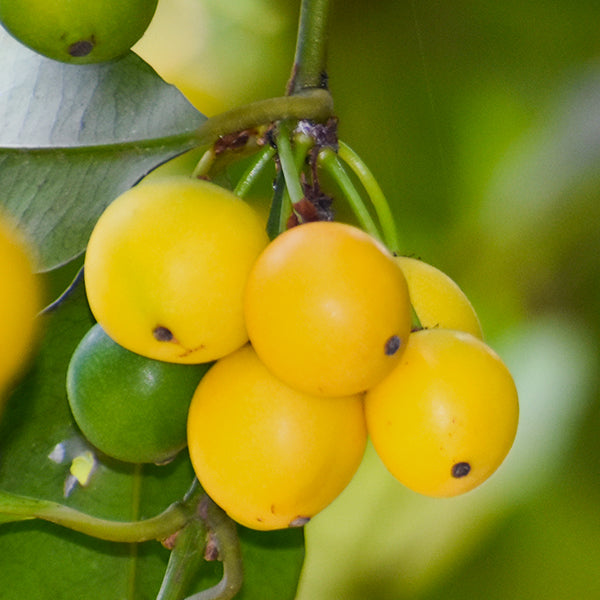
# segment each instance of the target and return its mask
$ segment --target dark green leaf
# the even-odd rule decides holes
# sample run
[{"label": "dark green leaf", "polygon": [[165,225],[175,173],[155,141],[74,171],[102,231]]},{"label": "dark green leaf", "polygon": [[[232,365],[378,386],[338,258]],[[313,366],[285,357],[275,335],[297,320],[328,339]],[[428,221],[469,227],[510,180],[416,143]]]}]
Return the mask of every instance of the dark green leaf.
[{"label": "dark green leaf", "polygon": [[205,118],[189,104],[177,89],[167,84],[145,63],[133,53],[119,61],[96,65],[68,65],[43,58],[16,42],[0,28],[0,191],[0,204],[17,217],[39,248],[41,270],[49,269],[66,262],[83,251],[94,223],[108,203],[158,165],[194,147],[196,140],[195,132]]},{"label": "dark green leaf", "polygon": [[243,528],[239,528],[240,539],[244,564],[244,583],[238,600],[262,600],[269,598],[280,600],[293,600],[296,595],[296,590],[304,558],[304,529],[290,529],[271,532],[260,532]]}]

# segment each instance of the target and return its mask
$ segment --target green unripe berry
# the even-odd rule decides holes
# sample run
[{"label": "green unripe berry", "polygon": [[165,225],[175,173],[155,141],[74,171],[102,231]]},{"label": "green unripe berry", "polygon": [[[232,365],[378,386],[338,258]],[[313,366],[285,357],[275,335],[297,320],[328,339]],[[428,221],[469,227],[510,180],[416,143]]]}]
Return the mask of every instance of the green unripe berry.
[{"label": "green unripe berry", "polygon": [[127,462],[140,463],[162,463],[171,459],[186,446],[186,426],[188,409],[196,387],[208,369],[210,364],[183,365],[148,359],[125,349],[117,344],[96,323],[80,342],[71,359],[67,375],[67,392],[70,406],[75,420],[83,434],[91,444],[108,456]]},{"label": "green unripe berry", "polygon": [[108,61],[124,56],[141,37],[150,23],[156,10],[158,0],[0,0],[0,22],[12,36],[35,51],[49,58],[68,63],[95,63]]}]

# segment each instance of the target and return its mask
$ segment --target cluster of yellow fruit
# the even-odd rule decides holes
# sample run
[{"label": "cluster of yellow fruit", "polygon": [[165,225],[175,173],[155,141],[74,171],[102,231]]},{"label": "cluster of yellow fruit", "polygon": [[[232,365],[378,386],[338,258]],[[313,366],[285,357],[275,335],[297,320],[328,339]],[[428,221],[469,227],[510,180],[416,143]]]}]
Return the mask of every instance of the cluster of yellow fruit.
[{"label": "cluster of yellow fruit", "polygon": [[[233,519],[248,527],[265,530],[302,525],[341,494],[362,461],[368,435],[388,469],[406,486],[425,494],[444,497],[464,492],[484,481],[501,463],[514,440],[518,415],[517,395],[512,378],[500,359],[480,339],[480,325],[468,300],[452,280],[419,260],[393,256],[383,245],[356,227],[336,222],[313,222],[294,227],[269,242],[261,220],[247,203],[212,183],[182,177],[139,184],[114,201],[101,216],[91,236],[85,260],[85,282],[90,307],[100,326],[117,345],[153,360],[189,364],[214,362],[196,387],[187,416],[187,442],[192,465],[203,488]],[[414,309],[425,329],[411,333]]]},{"label": "cluster of yellow fruit", "polygon": [[0,410],[2,406],[4,397],[8,388],[12,384],[30,355],[35,342],[37,330],[37,314],[41,307],[42,298],[41,287],[35,274],[32,254],[30,246],[9,219],[3,216],[0,220],[0,278],[3,292],[0,298],[0,315],[2,335],[0,337]]}]

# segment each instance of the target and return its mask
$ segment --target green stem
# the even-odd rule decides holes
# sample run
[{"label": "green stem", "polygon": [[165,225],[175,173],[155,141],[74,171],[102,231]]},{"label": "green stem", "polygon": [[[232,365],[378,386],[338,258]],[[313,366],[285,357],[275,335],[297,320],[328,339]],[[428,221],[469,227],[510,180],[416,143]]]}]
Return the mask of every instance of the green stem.
[{"label": "green stem", "polygon": [[288,96],[270,98],[239,107],[207,119],[198,130],[196,134],[196,142],[198,146],[213,144],[219,137],[231,133],[255,128],[272,122],[289,119],[297,120],[302,119],[308,119],[320,122],[326,121],[333,113],[333,105],[331,95],[326,90],[320,89],[305,90],[292,97]]},{"label": "green stem", "polygon": [[192,174],[192,178],[202,178],[207,176],[215,161],[216,155],[212,147],[205,151],[197,165],[194,170]]},{"label": "green stem", "polygon": [[397,227],[386,198],[378,183],[372,173],[367,166],[357,154],[348,146],[343,142],[339,141],[339,145],[338,156],[351,168],[365,189],[375,210],[382,229],[384,240],[389,250],[393,252],[399,252],[399,243]]},{"label": "green stem", "polygon": [[259,153],[248,169],[240,179],[233,191],[238,197],[242,198],[246,197],[254,183],[269,163],[275,154],[275,149],[270,145],[266,145]]},{"label": "green stem", "polygon": [[182,600],[186,594],[204,560],[204,554],[206,543],[207,527],[203,519],[194,518],[178,533],[169,560],[163,581],[156,600]]},{"label": "green stem", "polygon": [[23,520],[38,519],[45,520],[90,536],[109,541],[128,543],[165,539],[186,525],[194,515],[197,499],[195,495],[181,502],[175,502],[157,516],[144,520],[129,522],[112,521],[95,517],[81,512],[59,503],[22,496],[0,491],[0,523]]},{"label": "green stem", "polygon": [[285,179],[283,176],[279,183],[282,187],[280,220],[278,225],[278,229],[275,235],[279,235],[287,229],[289,220],[294,211],[288,188],[285,183]]},{"label": "green stem", "polygon": [[340,188],[344,197],[348,202],[358,221],[361,227],[372,236],[381,241],[381,235],[362,198],[344,169],[335,151],[329,147],[325,147],[319,152],[318,159],[319,165],[328,172]]},{"label": "green stem", "polygon": [[229,518],[223,510],[207,497],[205,497],[203,515],[211,535],[216,545],[217,557],[223,564],[223,575],[221,581],[213,587],[188,597],[187,600],[232,600],[240,590],[243,582],[243,567],[240,544],[235,523]]},{"label": "green stem", "polygon": [[308,153],[315,144],[315,140],[311,137],[303,133],[295,132],[292,139],[293,143],[296,169],[299,173],[304,166]]},{"label": "green stem", "polygon": [[288,86],[288,94],[296,94],[305,88],[327,88],[326,60],[327,56],[327,25],[329,13],[329,0],[302,0],[294,62],[292,73]]},{"label": "green stem", "polygon": [[296,166],[296,158],[293,152],[290,140],[290,133],[288,125],[283,122],[280,127],[276,138],[278,154],[286,185],[292,205],[301,201],[304,197],[304,192],[300,182],[298,170]]},{"label": "green stem", "polygon": [[272,240],[285,230],[290,210],[290,202],[282,172],[280,171],[276,175],[273,197],[267,223],[267,233],[270,239]]}]

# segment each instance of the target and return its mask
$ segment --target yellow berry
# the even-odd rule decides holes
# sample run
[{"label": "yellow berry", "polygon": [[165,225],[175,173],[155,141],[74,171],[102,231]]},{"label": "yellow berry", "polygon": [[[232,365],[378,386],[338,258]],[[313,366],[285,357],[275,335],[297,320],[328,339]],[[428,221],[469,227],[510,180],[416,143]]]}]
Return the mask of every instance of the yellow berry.
[{"label": "yellow berry", "polygon": [[0,278],[3,292],[0,296],[0,323],[2,334],[0,338],[0,394],[16,377],[29,356],[34,345],[37,328],[36,316],[41,307],[42,297],[39,281],[34,273],[33,261],[29,245],[5,217],[0,222]]},{"label": "yellow berry", "polygon": [[368,430],[378,455],[391,473],[401,482],[415,491],[432,496],[454,496],[471,490],[487,479],[500,465],[509,451],[516,435],[519,409],[516,387],[509,371],[496,353],[480,340],[467,333],[441,329],[431,329],[412,333],[401,361],[391,374],[366,394],[365,403]]},{"label": "yellow berry", "polygon": [[361,461],[366,443],[366,430],[362,399],[360,395],[325,399],[294,390],[273,376],[259,360],[252,347],[248,345],[217,362],[205,376],[199,385],[192,401],[188,417],[188,446],[191,460],[199,481],[210,497],[236,521],[248,527],[261,530],[270,530],[303,525],[335,499],[351,480]]},{"label": "yellow berry", "polygon": [[211,183],[179,176],[135,186],[115,200],[100,217],[89,240],[85,263],[85,283],[91,310],[108,335],[123,347],[153,359],[184,363],[209,362],[242,346],[247,340],[243,311],[243,291],[251,267],[268,240],[260,219],[252,208],[229,191]]},{"label": "yellow berry", "polygon": [[311,394],[326,396],[346,395],[362,392],[375,384],[392,369],[400,357],[410,330],[410,305],[406,280],[389,252],[369,235],[350,225],[332,222],[312,222],[295,227],[278,236],[263,252],[252,269],[247,285],[245,299],[245,316],[250,339],[260,358],[274,374],[291,386]]},{"label": "yellow berry", "polygon": [[483,335],[478,317],[470,301],[458,285],[446,274],[432,265],[415,258],[399,256],[395,259],[402,270],[407,281],[412,305],[422,326],[426,328],[438,328],[453,329],[467,332],[481,339]]}]

